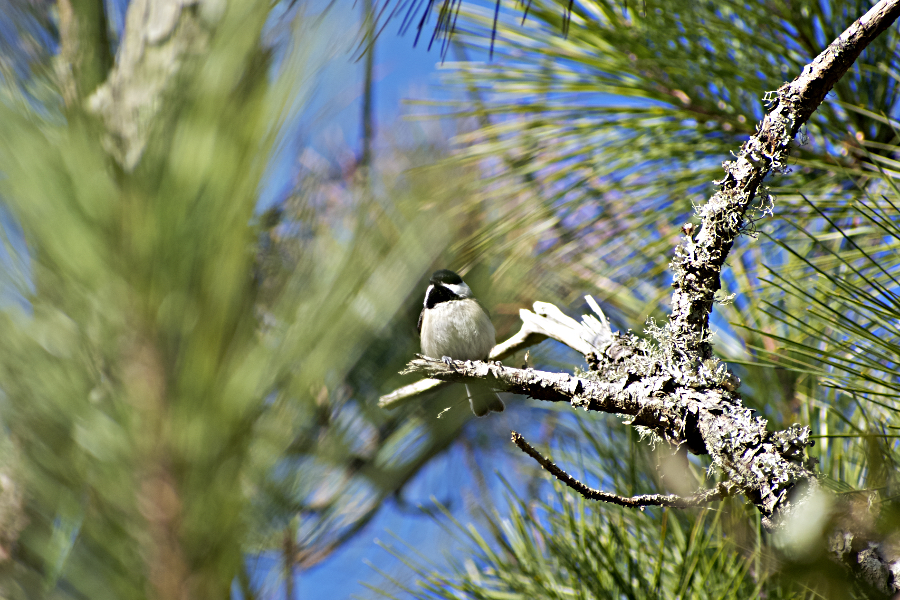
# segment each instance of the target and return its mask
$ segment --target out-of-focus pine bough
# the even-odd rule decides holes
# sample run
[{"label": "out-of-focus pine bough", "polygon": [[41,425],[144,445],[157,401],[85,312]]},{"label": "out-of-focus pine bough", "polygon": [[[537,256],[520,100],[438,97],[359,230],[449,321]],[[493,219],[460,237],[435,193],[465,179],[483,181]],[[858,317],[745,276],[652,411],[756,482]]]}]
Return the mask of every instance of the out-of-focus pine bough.
[{"label": "out-of-focus pine bough", "polygon": [[[540,400],[570,403],[574,407],[625,415],[631,424],[670,443],[685,446],[696,454],[709,454],[726,483],[689,497],[626,498],[588,488],[532,449],[516,431],[512,441],[562,481],[585,496],[629,506],[687,506],[737,493],[745,495],[759,510],[768,531],[779,531],[799,512],[810,496],[821,492],[813,461],[805,452],[813,444],[808,427],[794,426],[780,432],[767,432],[767,421],[743,407],[737,389],[739,382],[712,354],[708,321],[720,286],[721,270],[735,240],[747,228],[747,213],[759,195],[761,209],[770,201],[761,183],[771,170],[783,171],[795,135],[864,48],[900,16],[900,0],[882,0],[834,41],[792,81],[770,95],[767,115],[733,161],[724,163],[725,177],[717,182],[720,190],[698,211],[701,227],[686,224],[684,242],[675,249],[672,309],[668,324],[648,327],[651,341],[614,333],[597,305],[592,303],[598,318],[588,317],[580,324],[539,302],[534,313],[522,310],[524,325],[517,337],[501,346],[552,337],[585,354],[592,373],[584,377],[505,367],[499,363],[459,361],[449,364],[421,356],[409,363],[407,370],[446,382],[481,380],[498,390],[527,395]],[[863,586],[883,594],[900,591],[900,558],[885,544],[838,520],[829,541],[831,555],[850,569]],[[381,404],[389,407],[423,390],[422,382],[383,397]]]},{"label": "out-of-focus pine bough", "polygon": [[[20,37],[22,54],[12,66],[30,65],[33,80],[11,68],[8,54],[0,56],[0,148],[3,259],[23,254],[15,286],[7,263],[0,272],[0,331],[0,392],[5,436],[0,448],[0,596],[122,598],[223,598],[237,579],[244,598],[254,598],[249,555],[281,550],[289,567],[314,565],[362,528],[383,502],[456,437],[465,420],[452,415],[434,427],[416,428],[416,417],[397,418],[350,399],[348,372],[376,347],[389,320],[447,242],[417,203],[423,195],[408,178],[409,191],[392,187],[392,213],[374,212],[355,189],[330,195],[332,213],[323,216],[306,196],[262,215],[256,214],[264,171],[280,131],[307,106],[314,73],[330,50],[321,18],[293,13],[269,21],[277,7],[253,2],[134,0],[128,4],[124,25],[111,48],[109,8],[100,0],[55,3],[59,20],[46,18],[52,3],[15,0],[0,12],[36,30]],[[308,236],[275,245],[282,212]],[[24,242],[11,250],[5,235],[9,221],[20,225]],[[397,440],[414,433],[419,443],[401,456]],[[334,240],[363,221],[373,226]],[[20,307],[4,295],[16,290]],[[290,46],[273,62],[273,51]]]}]

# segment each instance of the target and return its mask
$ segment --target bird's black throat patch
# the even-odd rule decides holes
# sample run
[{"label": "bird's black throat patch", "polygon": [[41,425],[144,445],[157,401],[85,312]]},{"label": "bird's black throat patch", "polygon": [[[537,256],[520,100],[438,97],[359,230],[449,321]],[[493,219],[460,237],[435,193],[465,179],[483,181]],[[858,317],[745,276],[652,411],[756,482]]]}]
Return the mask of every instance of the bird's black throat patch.
[{"label": "bird's black throat patch", "polygon": [[440,284],[436,284],[431,287],[425,299],[425,308],[430,309],[434,308],[438,304],[444,302],[461,299],[461,297],[448,288]]}]

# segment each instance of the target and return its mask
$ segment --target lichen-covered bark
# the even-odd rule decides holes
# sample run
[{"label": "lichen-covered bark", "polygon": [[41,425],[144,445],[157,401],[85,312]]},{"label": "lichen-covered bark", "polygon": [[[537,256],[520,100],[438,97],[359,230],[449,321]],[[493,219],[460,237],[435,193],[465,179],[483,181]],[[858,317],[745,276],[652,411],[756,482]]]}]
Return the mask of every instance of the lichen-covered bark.
[{"label": "lichen-covered bark", "polygon": [[410,362],[407,370],[444,381],[471,382],[473,377],[487,382],[497,390],[527,395],[538,400],[570,403],[573,408],[628,416],[630,424],[645,428],[661,439],[676,445],[684,443],[696,454],[710,454],[714,465],[756,505],[769,525],[776,512],[790,507],[789,491],[799,481],[816,486],[813,464],[804,451],[810,444],[808,427],[794,427],[774,434],[767,431],[765,419],[753,416],[752,411],[742,406],[738,394],[719,388],[696,388],[678,385],[670,373],[603,381],[568,374],[507,367],[501,364],[476,361],[455,361],[448,365],[440,360],[422,357]]},{"label": "lichen-covered bark", "polygon": [[[696,236],[688,235],[683,245],[677,247],[671,264],[674,288],[669,326],[674,338],[679,340],[686,357],[702,360],[712,357],[712,350],[709,340],[709,318],[716,293],[720,288],[720,277],[723,264],[737,237],[746,227],[745,214],[757,197],[763,180],[773,168],[779,171],[785,168],[794,136],[867,45],[895,21],[900,13],[900,3],[896,0],[882,0],[833,42],[793,81],[784,85],[775,93],[768,111],[756,134],[743,144],[735,161],[724,162],[725,176],[719,183],[720,189],[700,210],[701,226]],[[764,206],[769,200],[764,197],[760,201]]]}]

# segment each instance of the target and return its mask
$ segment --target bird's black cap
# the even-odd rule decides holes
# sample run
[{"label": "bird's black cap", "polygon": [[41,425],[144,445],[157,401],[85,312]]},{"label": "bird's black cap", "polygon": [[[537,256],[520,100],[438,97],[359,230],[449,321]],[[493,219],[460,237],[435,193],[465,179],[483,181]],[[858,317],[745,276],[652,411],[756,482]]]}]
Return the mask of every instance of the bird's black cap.
[{"label": "bird's black cap", "polygon": [[440,283],[458,285],[464,283],[457,273],[447,269],[442,269],[434,272],[430,280],[431,285]]}]

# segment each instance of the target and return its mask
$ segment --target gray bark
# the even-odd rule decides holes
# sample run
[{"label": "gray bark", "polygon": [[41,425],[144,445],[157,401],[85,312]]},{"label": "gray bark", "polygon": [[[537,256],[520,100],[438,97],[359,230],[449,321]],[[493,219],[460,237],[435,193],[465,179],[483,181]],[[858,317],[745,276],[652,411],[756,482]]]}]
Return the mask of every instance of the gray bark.
[{"label": "gray bark", "polygon": [[139,160],[146,141],[148,130],[161,104],[163,96],[169,89],[186,58],[200,53],[208,46],[209,26],[223,9],[223,1],[216,0],[133,0],[128,8],[125,29],[116,57],[115,64],[107,79],[88,100],[88,108],[103,120],[107,133],[105,141],[106,148],[126,170],[132,170]]}]

